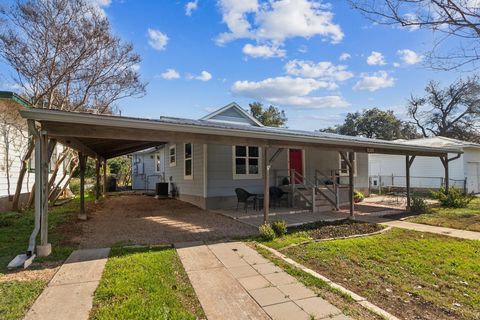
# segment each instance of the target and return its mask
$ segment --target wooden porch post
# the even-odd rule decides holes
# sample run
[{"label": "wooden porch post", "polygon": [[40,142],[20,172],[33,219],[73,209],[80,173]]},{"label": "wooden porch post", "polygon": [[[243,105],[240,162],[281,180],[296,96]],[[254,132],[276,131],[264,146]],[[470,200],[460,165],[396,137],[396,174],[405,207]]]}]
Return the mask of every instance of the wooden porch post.
[{"label": "wooden porch post", "polygon": [[447,194],[449,191],[449,162],[448,155],[446,155],[444,159],[445,178],[445,190]]},{"label": "wooden porch post", "polygon": [[353,152],[349,152],[349,157],[348,161],[349,169],[349,186],[350,190],[349,190],[350,210],[350,218],[354,218],[354,164],[353,166],[354,160],[354,154]]},{"label": "wooden porch post", "polygon": [[100,160],[97,156],[96,162],[95,160],[96,177],[95,194],[96,200],[97,202],[100,198]]},{"label": "wooden porch post", "polygon": [[85,175],[86,163],[87,157],[81,152],[79,152],[79,156],[80,186],[80,212],[78,216],[79,220],[87,220],[85,209],[84,188],[85,190]]},{"label": "wooden porch post", "polygon": [[263,163],[264,185],[264,201],[263,205],[264,211],[264,224],[268,223],[269,207],[270,203],[269,194],[269,173],[270,165],[268,162],[268,147],[264,145],[263,150]]},{"label": "wooden porch post", "polygon": [[415,158],[415,156],[412,156],[406,155],[406,192],[407,204],[406,208],[408,212],[409,211],[411,207],[410,180],[410,169],[413,162]]},{"label": "wooden porch post", "polygon": [[103,190],[103,195],[105,198],[107,191],[107,160],[105,159],[103,159]]}]

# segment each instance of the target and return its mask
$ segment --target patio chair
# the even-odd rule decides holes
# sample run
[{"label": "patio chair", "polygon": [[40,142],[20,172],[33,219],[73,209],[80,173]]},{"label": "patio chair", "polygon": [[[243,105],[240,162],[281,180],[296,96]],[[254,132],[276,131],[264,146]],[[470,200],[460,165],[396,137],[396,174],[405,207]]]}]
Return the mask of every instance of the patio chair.
[{"label": "patio chair", "polygon": [[244,189],[240,188],[236,188],[235,191],[237,198],[237,205],[236,209],[238,212],[238,208],[240,203],[244,203],[244,208],[245,212],[247,212],[248,204],[250,201],[255,207],[255,199],[256,195],[251,193],[250,193]]},{"label": "patio chair", "polygon": [[271,204],[272,204],[274,208],[277,208],[277,206],[281,206],[281,202],[284,201],[288,207],[288,192],[283,191],[280,187],[273,186],[269,188]]}]

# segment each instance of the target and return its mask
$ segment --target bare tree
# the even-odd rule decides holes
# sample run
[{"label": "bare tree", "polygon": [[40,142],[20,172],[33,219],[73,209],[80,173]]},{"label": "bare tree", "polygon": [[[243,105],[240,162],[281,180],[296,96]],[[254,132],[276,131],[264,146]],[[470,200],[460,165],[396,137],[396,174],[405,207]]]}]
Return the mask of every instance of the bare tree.
[{"label": "bare tree", "polygon": [[411,29],[426,29],[434,32],[435,40],[433,47],[427,55],[427,62],[431,67],[445,70],[449,70],[468,66],[470,68],[476,69],[480,58],[479,44],[480,36],[480,2],[473,0],[349,0],[353,7],[359,10],[369,19],[379,24],[396,25]]},{"label": "bare tree", "polygon": [[429,82],[425,89],[426,95],[423,97],[411,97],[408,104],[408,113],[412,118],[414,123],[420,130],[424,137],[433,136],[444,136],[469,141],[480,142],[480,84],[478,78],[474,77],[463,80],[458,80],[445,88],[441,88],[439,83],[434,81]]},{"label": "bare tree", "polygon": [[[0,11],[0,18],[4,21],[0,33],[0,55],[14,72],[13,79],[22,89],[22,93],[27,96],[34,107],[70,111],[78,111],[93,110],[99,113],[109,112],[117,100],[127,97],[142,95],[145,91],[145,84],[141,82],[137,69],[140,58],[134,51],[131,44],[122,42],[119,38],[112,34],[108,19],[87,0],[17,0],[14,5]],[[19,194],[27,168],[26,164],[32,153],[33,147],[31,143],[23,158],[21,170],[13,206],[17,211]]]}]

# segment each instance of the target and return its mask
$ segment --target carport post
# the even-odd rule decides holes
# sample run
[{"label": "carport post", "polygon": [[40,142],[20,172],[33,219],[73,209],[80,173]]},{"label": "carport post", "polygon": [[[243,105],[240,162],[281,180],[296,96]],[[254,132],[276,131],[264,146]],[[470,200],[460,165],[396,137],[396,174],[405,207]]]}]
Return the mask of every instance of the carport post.
[{"label": "carport post", "polygon": [[445,178],[445,191],[448,195],[449,189],[449,162],[448,155],[446,155],[444,159]]},{"label": "carport post", "polygon": [[48,150],[48,138],[45,131],[39,131],[35,138],[35,177],[36,181],[35,188],[35,211],[40,213],[40,245],[37,245],[36,252],[38,257],[48,256],[51,252],[51,245],[48,241],[48,175],[49,171]]},{"label": "carport post", "polygon": [[100,160],[97,156],[96,162],[95,160],[96,177],[95,194],[96,200],[97,202],[100,198]]},{"label": "carport post", "polygon": [[354,164],[353,166],[354,160],[354,153],[349,151],[348,156],[344,151],[340,151],[340,155],[347,165],[349,174],[349,192],[350,218],[354,218]]},{"label": "carport post", "polygon": [[80,185],[80,211],[78,217],[78,219],[83,220],[87,220],[87,217],[85,211],[85,201],[84,197],[85,181],[86,157],[82,152],[78,152],[79,157],[79,161]]},{"label": "carport post", "polygon": [[107,160],[105,159],[103,159],[103,194],[104,198],[106,196],[107,188]]},{"label": "carport post", "polygon": [[406,195],[407,201],[406,210],[409,211],[411,207],[410,184],[410,169],[413,162],[415,158],[415,156],[412,156],[406,155]]},{"label": "carport post", "polygon": [[263,149],[263,161],[264,183],[264,201],[263,205],[264,213],[264,224],[268,223],[269,207],[270,202],[269,195],[269,173],[270,165],[268,162],[267,154],[268,152],[268,148],[266,145]]}]

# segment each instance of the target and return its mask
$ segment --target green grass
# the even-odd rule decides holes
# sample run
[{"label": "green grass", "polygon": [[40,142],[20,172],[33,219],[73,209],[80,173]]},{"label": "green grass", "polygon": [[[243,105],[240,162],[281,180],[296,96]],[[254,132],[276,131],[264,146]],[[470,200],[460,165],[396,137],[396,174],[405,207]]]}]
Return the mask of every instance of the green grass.
[{"label": "green grass", "polygon": [[480,198],[476,198],[471,202],[467,208],[450,208],[436,207],[431,209],[432,213],[422,215],[409,219],[410,222],[421,223],[430,225],[446,227],[480,232]]},{"label": "green grass", "polygon": [[307,241],[312,239],[306,231],[299,231],[301,232],[297,232],[289,233],[281,237],[278,237],[270,241],[266,242],[262,242],[263,244],[273,248],[277,250],[284,248],[290,245],[297,244]]},{"label": "green grass", "polygon": [[205,318],[202,310],[181,263],[174,249],[153,249],[149,248],[129,249],[116,247],[112,250],[101,281],[95,293],[94,302],[94,307],[91,314],[91,319],[190,319]]},{"label": "green grass", "polygon": [[46,285],[46,281],[37,280],[32,281],[16,281],[0,283],[0,319],[7,320],[13,320],[22,318],[22,317],[36,298],[41,292]]},{"label": "green grass", "polygon": [[[8,263],[18,254],[23,253],[27,250],[29,238],[34,226],[34,215],[33,210],[27,210],[21,213],[15,212],[0,213],[0,277],[4,274],[9,272],[7,268]],[[0,319],[17,319],[21,318],[45,287],[48,283],[43,280],[29,280],[27,281],[12,281],[0,282]],[[76,218],[78,210],[78,201],[74,200],[62,206],[50,208],[49,213],[49,242],[52,243],[52,254],[47,257],[39,258],[35,259],[34,264],[30,268],[42,269],[42,262],[46,262],[61,261],[67,258],[74,248],[65,244],[65,240],[60,230],[61,226]]]},{"label": "green grass", "polygon": [[433,318],[480,319],[480,242],[456,239],[444,236],[397,229],[387,232],[373,236],[324,242],[314,242],[290,248],[284,251],[286,255],[299,262],[338,282],[396,315],[413,318],[428,315]]}]

